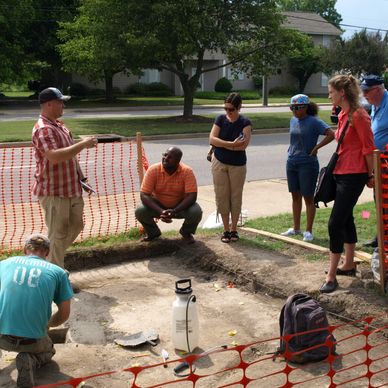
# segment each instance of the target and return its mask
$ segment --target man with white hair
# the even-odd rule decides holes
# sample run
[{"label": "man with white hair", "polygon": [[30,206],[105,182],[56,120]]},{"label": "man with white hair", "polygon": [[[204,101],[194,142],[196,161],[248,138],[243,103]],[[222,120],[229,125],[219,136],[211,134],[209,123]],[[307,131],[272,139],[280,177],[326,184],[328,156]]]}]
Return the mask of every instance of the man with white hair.
[{"label": "man with white hair", "polygon": [[[70,316],[70,301],[73,296],[73,292],[65,270],[56,265],[46,261],[50,248],[50,241],[46,236],[39,234],[33,234],[27,238],[24,248],[25,256],[18,256],[9,258],[0,262],[0,349],[17,352],[16,365],[18,372],[17,387],[34,387],[34,370],[49,362],[55,353],[52,341],[47,333],[48,328],[62,325]],[[53,301],[59,309],[52,315],[52,305]]]},{"label": "man with white hair", "polygon": [[84,202],[82,196],[82,183],[85,179],[78,162],[77,156],[83,149],[97,146],[97,140],[94,136],[86,137],[79,142],[75,142],[69,129],[58,119],[63,115],[64,101],[70,100],[70,96],[63,95],[60,90],[50,87],[40,92],[39,97],[41,112],[38,120],[34,126],[32,136],[32,143],[35,150],[36,167],[35,172],[35,181],[32,188],[32,193],[37,196],[44,213],[45,221],[48,231],[48,236],[51,242],[51,248],[48,260],[64,268],[64,258],[66,249],[72,244],[83,228],[83,214]]},{"label": "man with white hair", "polygon": [[[383,152],[387,151],[388,137],[388,92],[385,88],[384,83],[384,79],[377,75],[371,74],[364,77],[360,86],[363,92],[365,98],[371,106],[371,124],[376,148]],[[378,244],[376,236],[375,238],[365,243],[364,246],[377,247]]]}]

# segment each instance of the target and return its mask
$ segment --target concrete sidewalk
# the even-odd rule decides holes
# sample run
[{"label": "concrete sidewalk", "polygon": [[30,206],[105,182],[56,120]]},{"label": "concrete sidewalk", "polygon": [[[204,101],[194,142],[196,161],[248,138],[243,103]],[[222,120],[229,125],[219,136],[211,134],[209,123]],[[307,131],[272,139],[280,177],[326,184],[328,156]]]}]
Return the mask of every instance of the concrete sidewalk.
[{"label": "concrete sidewalk", "polygon": [[[251,181],[245,183],[244,189],[242,209],[247,211],[248,219],[292,212],[291,194],[288,192],[287,179],[271,179],[269,180]],[[200,186],[198,193],[198,202],[203,210],[203,217],[199,227],[206,221],[210,214],[216,210],[214,191],[213,185],[207,186]],[[170,225],[162,222],[158,224],[162,231],[173,230],[179,230],[183,220],[175,220]],[[373,201],[373,190],[365,188],[359,199],[358,203]],[[285,225],[286,229],[292,225]]]}]

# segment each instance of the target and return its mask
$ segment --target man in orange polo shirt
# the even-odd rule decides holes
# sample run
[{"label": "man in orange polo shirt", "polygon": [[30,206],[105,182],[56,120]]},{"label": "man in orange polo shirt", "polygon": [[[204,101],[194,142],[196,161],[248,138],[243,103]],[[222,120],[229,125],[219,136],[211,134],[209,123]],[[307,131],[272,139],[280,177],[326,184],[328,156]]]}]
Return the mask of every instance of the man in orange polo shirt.
[{"label": "man in orange polo shirt", "polygon": [[146,236],[141,241],[152,241],[160,236],[161,232],[154,219],[159,217],[162,222],[171,223],[173,218],[185,219],[180,231],[183,239],[189,243],[196,242],[193,236],[202,217],[202,210],[196,201],[197,199],[197,183],[192,169],[188,166],[180,162],[182,157],[182,151],[176,147],[169,147],[166,152],[162,154],[162,162],[150,166],[145,175],[142,183],[140,197],[142,204],[136,209],[135,214],[136,218],[143,226],[146,232]]}]

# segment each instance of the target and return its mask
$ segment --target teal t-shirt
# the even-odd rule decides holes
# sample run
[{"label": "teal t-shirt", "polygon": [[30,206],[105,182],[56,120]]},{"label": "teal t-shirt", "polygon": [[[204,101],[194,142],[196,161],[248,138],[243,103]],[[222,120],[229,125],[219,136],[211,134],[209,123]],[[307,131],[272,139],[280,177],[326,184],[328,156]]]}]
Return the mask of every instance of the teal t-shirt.
[{"label": "teal t-shirt", "polygon": [[52,302],[59,304],[72,298],[73,292],[66,272],[58,266],[36,256],[19,256],[7,259],[0,262],[0,333],[17,336],[31,338],[41,338],[45,336],[47,332],[47,326],[52,314]]},{"label": "teal t-shirt", "polygon": [[317,143],[319,136],[324,134],[330,126],[320,119],[314,116],[307,116],[301,120],[295,117],[290,118],[290,145],[288,151],[288,158],[294,162],[316,162],[317,158],[316,156],[308,156]]}]

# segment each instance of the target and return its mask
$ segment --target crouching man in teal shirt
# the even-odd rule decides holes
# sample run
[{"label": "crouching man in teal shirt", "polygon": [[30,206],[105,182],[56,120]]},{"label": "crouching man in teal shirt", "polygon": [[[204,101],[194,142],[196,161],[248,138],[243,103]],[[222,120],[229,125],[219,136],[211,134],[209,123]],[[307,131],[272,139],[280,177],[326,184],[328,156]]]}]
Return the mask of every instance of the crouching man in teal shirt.
[{"label": "crouching man in teal shirt", "polygon": [[[52,341],[47,333],[48,328],[58,326],[65,322],[70,314],[70,301],[73,296],[73,292],[66,273],[62,268],[45,260],[49,253],[50,247],[50,242],[46,236],[39,234],[35,234],[27,238],[24,249],[25,256],[12,257],[0,262],[0,348],[9,351],[19,352],[16,358],[16,365],[18,372],[17,387],[34,387],[34,370],[49,362],[55,353]],[[52,316],[52,301],[57,305],[58,309]]]}]

